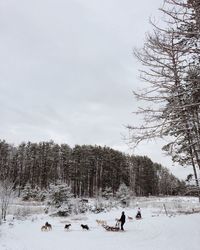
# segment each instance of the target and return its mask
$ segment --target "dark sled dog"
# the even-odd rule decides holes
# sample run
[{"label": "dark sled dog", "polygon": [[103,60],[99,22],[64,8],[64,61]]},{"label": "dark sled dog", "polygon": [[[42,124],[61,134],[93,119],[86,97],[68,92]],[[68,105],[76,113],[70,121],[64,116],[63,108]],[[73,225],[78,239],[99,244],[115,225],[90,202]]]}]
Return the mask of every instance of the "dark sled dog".
[{"label": "dark sled dog", "polygon": [[64,228],[65,229],[69,230],[70,226],[72,225],[70,224],[66,224]]},{"label": "dark sled dog", "polygon": [[81,224],[82,229],[89,230],[89,229],[88,225],[85,225]]}]

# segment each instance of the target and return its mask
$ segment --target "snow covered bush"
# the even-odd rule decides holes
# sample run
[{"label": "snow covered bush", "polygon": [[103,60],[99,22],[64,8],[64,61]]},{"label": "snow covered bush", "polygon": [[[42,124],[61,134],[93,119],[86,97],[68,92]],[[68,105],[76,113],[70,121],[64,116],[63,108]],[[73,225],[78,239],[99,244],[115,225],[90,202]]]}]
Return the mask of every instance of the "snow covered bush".
[{"label": "snow covered bush", "polygon": [[52,184],[50,185],[48,201],[48,205],[56,209],[56,213],[54,213],[54,215],[63,216],[67,216],[71,214],[73,210],[73,208],[72,199],[73,195],[71,191],[71,187],[65,183],[59,182],[56,184]]},{"label": "snow covered bush", "polygon": [[130,191],[128,187],[123,183],[119,186],[117,193],[116,191],[116,198],[120,201],[121,205],[126,206],[128,206],[130,202]]},{"label": "snow covered bush", "polygon": [[29,216],[32,214],[31,208],[29,207],[24,206],[23,208],[23,206],[18,208],[17,208],[13,215],[14,215],[15,218],[20,220],[24,220]]},{"label": "snow covered bush", "polygon": [[46,190],[42,190],[38,187],[32,188],[30,184],[26,184],[22,192],[22,200],[25,201],[32,201],[30,200],[39,201],[44,201],[47,196],[47,192]]},{"label": "snow covered bush", "polygon": [[35,193],[32,189],[30,184],[26,184],[22,192],[22,199],[23,201],[27,201],[31,199],[31,198],[35,198]]},{"label": "snow covered bush", "polygon": [[71,191],[71,186],[67,185],[66,183],[58,182],[56,185],[52,184],[50,185],[49,194],[49,204],[58,208],[62,205],[64,204],[62,203],[68,204],[70,200],[73,196],[72,192]]},{"label": "snow covered bush", "polygon": [[118,205],[115,199],[114,198],[106,199],[105,199],[101,197],[97,197],[99,198],[95,199],[93,206],[89,208],[90,211],[94,213],[107,212],[111,210],[112,208],[116,208]]},{"label": "snow covered bush", "polygon": [[108,200],[113,197],[113,192],[111,187],[106,187],[104,191],[102,193],[102,197]]},{"label": "snow covered bush", "polygon": [[67,204],[66,203],[62,204],[59,208],[57,208],[56,213],[54,213],[54,215],[62,217],[65,217],[71,215],[73,210],[73,205],[69,203]]},{"label": "snow covered bush", "polygon": [[103,202],[101,198],[99,196],[95,201],[94,206],[93,206],[91,211],[95,213],[99,213],[104,211],[105,209],[104,203]]},{"label": "snow covered bush", "polygon": [[89,210],[90,206],[87,202],[84,201],[84,199],[75,199],[72,201],[73,207],[73,214],[79,214],[87,212]]}]

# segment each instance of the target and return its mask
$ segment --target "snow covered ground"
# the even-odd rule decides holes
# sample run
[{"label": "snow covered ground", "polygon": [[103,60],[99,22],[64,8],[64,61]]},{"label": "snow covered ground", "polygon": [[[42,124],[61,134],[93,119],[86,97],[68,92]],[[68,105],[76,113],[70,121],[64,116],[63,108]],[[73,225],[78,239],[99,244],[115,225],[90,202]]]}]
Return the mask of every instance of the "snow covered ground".
[{"label": "snow covered ground", "polygon": [[[108,232],[96,223],[96,219],[106,220],[109,225],[115,225],[115,219],[120,217],[122,209],[114,209],[106,213],[79,215],[64,218],[52,217],[42,214],[33,215],[25,220],[20,220],[8,221],[0,226],[0,250],[91,250],[180,250],[200,250],[200,213],[188,214],[177,214],[177,211],[183,211],[190,212],[198,210],[200,206],[196,198],[189,198],[166,198],[162,199],[154,198],[142,198],[137,200],[141,208],[143,220],[127,220],[124,227],[126,232]],[[132,208],[123,209],[126,215],[134,218],[137,208],[133,204]],[[41,227],[47,221],[52,224],[53,230],[48,232],[41,232]],[[90,227],[90,231],[83,231],[79,224],[86,224]],[[72,223],[72,225],[68,232],[64,230],[64,224]],[[165,211],[162,204],[165,203],[169,216],[166,216]]]}]

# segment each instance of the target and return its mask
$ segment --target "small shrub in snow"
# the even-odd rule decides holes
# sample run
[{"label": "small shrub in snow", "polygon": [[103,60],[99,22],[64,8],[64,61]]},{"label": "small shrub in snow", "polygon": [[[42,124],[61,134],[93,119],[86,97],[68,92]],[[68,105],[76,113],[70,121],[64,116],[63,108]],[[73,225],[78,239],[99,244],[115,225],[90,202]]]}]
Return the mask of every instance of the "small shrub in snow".
[{"label": "small shrub in snow", "polygon": [[[81,213],[85,213],[83,212],[89,211],[97,214],[97,213],[110,211],[113,207],[117,208],[117,203],[113,198],[108,200],[109,199],[104,199],[101,197],[99,197],[95,199],[90,201],[89,203],[79,203],[79,212]],[[82,212],[81,210],[82,208]]]},{"label": "small shrub in snow", "polygon": [[61,216],[59,217],[64,217],[69,216],[72,212],[73,208],[72,204],[64,204],[59,207],[54,215]]},{"label": "small shrub in snow", "polygon": [[14,214],[14,217],[20,220],[24,220],[25,219],[32,214],[32,212],[30,208],[28,207],[21,207],[17,208],[17,209]]},{"label": "small shrub in snow", "polygon": [[22,192],[22,200],[24,201],[28,201],[32,200],[37,201],[44,201],[47,195],[47,191],[46,190],[42,190],[38,187],[32,188],[30,184],[26,184]]},{"label": "small shrub in snow", "polygon": [[110,187],[106,187],[104,191],[102,193],[102,197],[108,200],[112,198],[113,196],[112,188]]},{"label": "small shrub in snow", "polygon": [[99,198],[96,199],[93,207],[92,207],[91,211],[95,213],[99,213],[105,211],[109,211],[110,209],[110,207],[111,203],[106,200],[106,201],[99,197]]},{"label": "small shrub in snow", "polygon": [[73,214],[79,214],[87,212],[89,210],[89,206],[88,202],[84,202],[84,199],[75,199],[72,201],[73,209]]},{"label": "small shrub in snow", "polygon": [[35,198],[37,194],[34,189],[32,189],[30,184],[26,184],[22,192],[22,200],[25,201],[29,201],[31,199],[35,199]]}]

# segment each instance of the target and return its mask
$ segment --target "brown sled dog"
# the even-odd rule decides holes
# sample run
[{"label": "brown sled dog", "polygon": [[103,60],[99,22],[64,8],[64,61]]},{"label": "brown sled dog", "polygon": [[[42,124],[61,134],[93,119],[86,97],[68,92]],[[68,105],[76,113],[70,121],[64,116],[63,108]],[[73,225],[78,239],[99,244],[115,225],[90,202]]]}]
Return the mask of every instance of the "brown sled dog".
[{"label": "brown sled dog", "polygon": [[41,231],[48,231],[47,227],[45,226],[47,225],[43,225],[41,228]]}]

